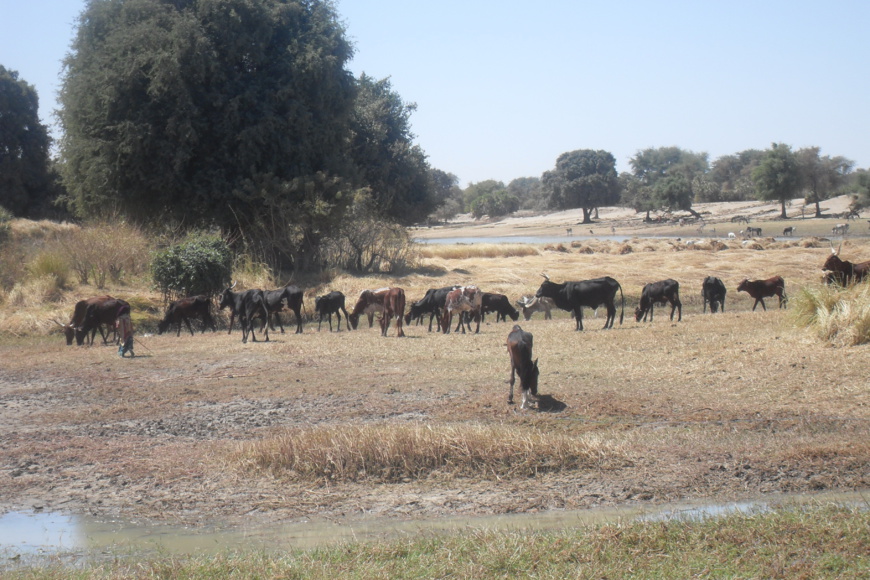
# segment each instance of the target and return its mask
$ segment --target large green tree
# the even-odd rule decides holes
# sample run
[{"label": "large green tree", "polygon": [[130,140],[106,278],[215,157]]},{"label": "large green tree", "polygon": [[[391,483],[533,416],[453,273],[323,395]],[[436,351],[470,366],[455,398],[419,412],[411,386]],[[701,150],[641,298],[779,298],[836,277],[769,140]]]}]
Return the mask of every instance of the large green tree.
[{"label": "large green tree", "polygon": [[781,205],[780,219],[787,219],[786,205],[788,201],[797,195],[800,190],[801,180],[800,169],[797,157],[788,145],[773,143],[770,149],[765,151],[758,166],[752,171],[752,179],[755,186],[758,199],[766,201],[778,201]]},{"label": "large green tree", "polygon": [[72,209],[83,217],[120,210],[141,222],[165,215],[188,224],[212,224],[232,229],[277,215],[304,231],[300,238],[310,241],[318,225],[302,221],[342,206],[334,198],[342,189],[315,184],[333,183],[328,175],[349,175],[347,156],[347,127],[354,100],[354,77],[344,68],[353,51],[331,2],[316,0],[90,0],[80,17],[76,36],[64,65],[60,119],[65,134],[61,144],[62,170]]},{"label": "large green tree", "polygon": [[543,174],[541,180],[545,191],[549,197],[551,207],[560,209],[579,208],[583,210],[583,223],[591,223],[591,213],[594,208],[617,204],[619,200],[619,182],[613,155],[607,151],[584,149],[563,153],[557,159],[555,168]]},{"label": "large green tree", "polygon": [[706,191],[708,187],[705,182],[709,169],[707,153],[699,153],[683,150],[677,147],[647,148],[638,152],[630,161],[633,177],[638,181],[633,188],[635,192],[633,206],[638,211],[665,210],[669,211],[680,210],[688,211],[699,217],[692,207],[695,196],[694,187],[702,188]]},{"label": "large green tree", "polygon": [[712,164],[709,179],[718,185],[716,199],[705,199],[705,201],[743,201],[755,198],[755,188],[751,176],[754,169],[760,162],[763,154],[761,150],[750,149],[731,155],[727,155],[717,158]]},{"label": "large green tree", "polygon": [[49,150],[51,143],[47,127],[40,122],[38,115],[38,94],[33,86],[19,78],[19,74],[0,65],[0,205],[15,215],[27,217],[40,217],[40,211],[54,192],[50,175]]},{"label": "large green tree", "polygon": [[362,73],[357,84],[358,91],[350,125],[351,154],[360,174],[361,184],[369,187],[379,210],[400,223],[409,224],[422,220],[437,207],[431,173],[423,150],[413,143],[414,136],[411,131],[410,116],[416,108],[416,104],[403,102],[400,96],[392,88],[389,79],[376,80]]},{"label": "large green tree", "polygon": [[853,166],[853,162],[840,156],[820,156],[820,147],[809,147],[798,150],[795,154],[799,165],[800,180],[804,190],[805,204],[815,204],[815,217],[822,217],[820,203],[824,200],[830,198],[838,189],[846,184]]}]

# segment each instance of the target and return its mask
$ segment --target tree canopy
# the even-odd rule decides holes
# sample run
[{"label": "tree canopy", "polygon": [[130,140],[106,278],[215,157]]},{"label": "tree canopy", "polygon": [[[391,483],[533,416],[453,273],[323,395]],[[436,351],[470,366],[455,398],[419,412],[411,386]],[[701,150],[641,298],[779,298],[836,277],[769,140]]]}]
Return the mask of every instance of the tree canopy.
[{"label": "tree canopy", "polygon": [[19,78],[19,74],[0,65],[0,205],[15,215],[25,217],[41,217],[42,209],[53,194],[52,182],[49,169],[49,150],[51,142],[47,127],[40,122],[38,115],[38,94],[33,86]]},{"label": "tree canopy", "polygon": [[773,143],[770,149],[766,150],[759,163],[752,173],[752,179],[755,186],[758,199],[768,201],[778,201],[781,205],[781,219],[787,219],[786,203],[798,193],[801,184],[798,160],[796,156],[789,146],[784,144]]},{"label": "tree canopy", "polygon": [[[686,210],[694,213],[692,206],[695,196],[695,187],[705,191],[709,188],[706,182],[709,166],[706,153],[697,153],[683,150],[677,147],[647,148],[639,152],[629,161],[632,168],[632,177],[623,180],[628,191],[633,192],[633,196],[626,199],[637,211],[672,210]],[[635,183],[625,183],[633,179]]]},{"label": "tree canopy", "polygon": [[584,149],[563,153],[557,159],[555,168],[544,173],[541,179],[543,186],[548,194],[550,206],[558,209],[581,208],[583,212],[583,223],[591,223],[591,213],[594,208],[616,204],[619,199],[619,182],[613,155],[607,151]]},{"label": "tree canopy", "polygon": [[852,169],[853,163],[843,157],[820,156],[820,147],[809,147],[798,150],[796,156],[799,166],[800,181],[803,187],[805,204],[815,204],[815,217],[822,217],[820,202],[831,197],[838,189],[846,184],[848,180],[848,176]]},{"label": "tree canopy", "polygon": [[353,77],[343,68],[353,53],[330,3],[272,0],[92,0],[81,15],[72,49],[64,64],[60,119],[65,134],[61,145],[65,181],[75,213],[85,216],[121,209],[135,219],[166,215],[202,223],[233,224],[239,214],[256,213],[262,205],[250,186],[265,178],[287,181],[318,172],[341,172],[341,147],[354,96]]}]

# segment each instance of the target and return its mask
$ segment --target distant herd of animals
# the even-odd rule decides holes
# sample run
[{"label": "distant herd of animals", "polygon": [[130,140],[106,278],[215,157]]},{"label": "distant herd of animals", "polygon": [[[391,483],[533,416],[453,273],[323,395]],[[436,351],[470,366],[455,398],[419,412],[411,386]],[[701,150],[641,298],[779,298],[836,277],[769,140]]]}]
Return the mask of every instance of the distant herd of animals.
[{"label": "distant herd of animals", "polygon": [[[570,312],[575,320],[575,330],[583,330],[583,308],[597,309],[603,305],[606,310],[605,329],[612,328],[616,315],[617,293],[622,301],[619,322],[623,324],[625,300],[621,284],[609,276],[589,280],[554,283],[543,273],[544,280],[533,298],[524,296],[513,305],[506,295],[481,291],[476,285],[452,286],[427,290],[424,297],[407,307],[403,288],[393,287],[362,291],[350,313],[345,308],[346,295],[336,290],[315,298],[315,311],[319,332],[325,317],[332,332],[332,314],[336,315],[340,332],[343,314],[347,330],[358,328],[360,317],[366,315],[371,329],[376,314],[380,313],[380,332],[385,337],[394,319],[398,337],[404,336],[403,324],[422,323],[425,315],[429,315],[429,332],[436,321],[436,332],[450,333],[455,315],[457,322],[454,332],[471,332],[471,323],[476,322],[475,334],[479,332],[481,322],[487,313],[495,313],[497,322],[509,318],[517,322],[521,313],[527,321],[536,312],[543,312],[548,320],[553,307]],[[256,289],[234,292],[235,283],[220,294],[219,308],[230,312],[229,333],[238,317],[242,332],[242,341],[247,342],[249,335],[256,342],[255,328],[257,320],[267,342],[276,322],[284,333],[280,313],[286,309],[292,311],[296,318],[296,333],[303,333],[303,290],[293,285],[270,291]],[[68,344],[92,344],[98,330],[106,344],[121,308],[130,306],[126,301],[106,295],[78,301],[68,324],[61,324]],[[531,361],[533,337],[516,324],[508,335],[507,344],[512,369],[508,402],[513,403],[514,376],[519,375],[523,396],[522,409],[537,400],[537,360]],[[158,326],[158,333],[162,334],[174,326],[179,337],[183,323],[194,336],[191,319],[201,319],[204,332],[207,328],[217,331],[212,314],[212,300],[205,296],[192,296],[171,302]],[[682,313],[678,282],[672,278],[644,285],[635,314],[636,322],[652,320],[655,305],[671,305],[670,320],[681,321]],[[838,250],[833,249],[823,266],[825,283],[843,285],[863,281],[870,272],[870,262],[854,263],[840,259]],[[753,312],[759,303],[766,311],[765,298],[778,297],[780,309],[786,306],[785,282],[781,275],[762,280],[741,280],[736,289],[754,299]],[[709,275],[702,282],[703,313],[725,311],[726,286],[721,279]]]}]

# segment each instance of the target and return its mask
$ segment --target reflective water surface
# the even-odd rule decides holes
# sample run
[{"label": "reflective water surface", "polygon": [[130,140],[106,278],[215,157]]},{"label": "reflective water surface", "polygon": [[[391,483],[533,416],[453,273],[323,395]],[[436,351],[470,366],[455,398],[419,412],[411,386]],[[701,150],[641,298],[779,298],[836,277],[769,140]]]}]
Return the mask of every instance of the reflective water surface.
[{"label": "reflective water surface", "polygon": [[737,512],[752,512],[783,504],[834,503],[870,507],[870,490],[861,492],[770,496],[761,500],[713,504],[682,504],[474,517],[457,517],[407,521],[391,519],[363,519],[345,522],[313,521],[229,527],[190,527],[123,520],[102,520],[82,515],[12,512],[0,517],[0,568],[61,554],[86,556],[108,551],[140,553],[199,554],[230,550],[256,550],[307,549],[351,542],[398,538],[424,533],[475,530],[521,531],[562,529],[618,521],[716,517]]}]

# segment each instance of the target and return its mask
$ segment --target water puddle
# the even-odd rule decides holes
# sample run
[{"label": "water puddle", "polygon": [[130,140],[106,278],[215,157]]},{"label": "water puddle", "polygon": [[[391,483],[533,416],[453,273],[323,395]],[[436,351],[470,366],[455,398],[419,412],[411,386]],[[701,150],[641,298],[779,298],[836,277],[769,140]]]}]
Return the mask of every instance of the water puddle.
[{"label": "water puddle", "polygon": [[783,504],[834,503],[848,505],[870,506],[870,490],[862,492],[769,496],[762,500],[714,504],[682,504],[473,517],[456,517],[409,521],[386,519],[367,519],[345,522],[314,521],[234,527],[191,527],[120,520],[101,520],[89,516],[52,513],[11,512],[0,517],[0,557],[6,560],[0,567],[24,563],[60,555],[80,561],[108,553],[208,554],[225,551],[308,549],[331,546],[343,543],[411,537],[423,533],[452,532],[464,530],[531,531],[556,530],[619,521],[720,517],[729,514],[761,511]]}]

